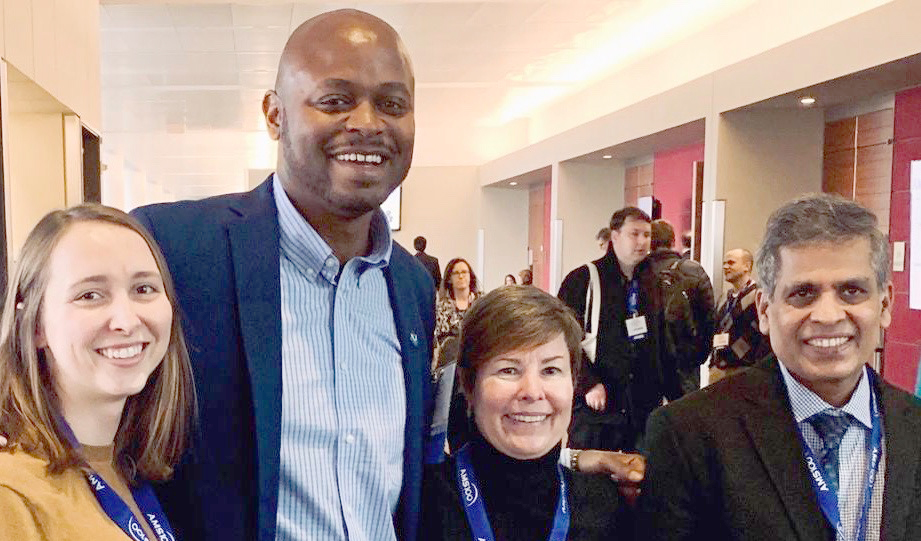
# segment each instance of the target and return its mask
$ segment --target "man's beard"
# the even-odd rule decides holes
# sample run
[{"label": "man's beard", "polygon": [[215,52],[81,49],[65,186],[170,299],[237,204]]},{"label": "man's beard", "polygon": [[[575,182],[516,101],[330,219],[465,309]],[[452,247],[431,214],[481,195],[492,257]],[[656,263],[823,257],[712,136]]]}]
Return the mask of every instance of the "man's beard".
[{"label": "man's beard", "polygon": [[[358,197],[345,197],[334,194],[328,168],[324,168],[325,174],[314,174],[309,164],[296,153],[286,128],[283,124],[280,130],[280,140],[290,182],[308,191],[326,206],[336,214],[345,218],[356,218],[366,214],[378,208],[379,204],[373,204]],[[327,157],[321,152],[321,159],[328,161]]]}]

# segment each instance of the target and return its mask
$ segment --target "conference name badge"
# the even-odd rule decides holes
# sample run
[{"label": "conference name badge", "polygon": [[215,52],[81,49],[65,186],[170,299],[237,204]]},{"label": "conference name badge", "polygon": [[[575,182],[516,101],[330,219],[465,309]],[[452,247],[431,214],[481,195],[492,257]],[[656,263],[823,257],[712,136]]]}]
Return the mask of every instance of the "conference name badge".
[{"label": "conference name badge", "polygon": [[644,335],[648,332],[646,320],[645,316],[641,315],[626,319],[626,327],[627,333],[630,338],[638,337]]},{"label": "conference name badge", "polygon": [[713,336],[713,348],[726,348],[729,344],[729,333],[718,333]]}]

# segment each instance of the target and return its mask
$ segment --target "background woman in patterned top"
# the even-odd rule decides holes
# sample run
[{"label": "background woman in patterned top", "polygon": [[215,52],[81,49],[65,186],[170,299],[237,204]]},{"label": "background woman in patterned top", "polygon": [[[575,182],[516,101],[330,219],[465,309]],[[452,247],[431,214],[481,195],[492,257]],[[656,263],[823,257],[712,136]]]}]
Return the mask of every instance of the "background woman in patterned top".
[{"label": "background woman in patterned top", "polygon": [[468,262],[462,258],[454,258],[446,266],[440,290],[436,311],[435,337],[437,345],[443,345],[447,338],[458,336],[463,315],[479,295],[478,282]]}]

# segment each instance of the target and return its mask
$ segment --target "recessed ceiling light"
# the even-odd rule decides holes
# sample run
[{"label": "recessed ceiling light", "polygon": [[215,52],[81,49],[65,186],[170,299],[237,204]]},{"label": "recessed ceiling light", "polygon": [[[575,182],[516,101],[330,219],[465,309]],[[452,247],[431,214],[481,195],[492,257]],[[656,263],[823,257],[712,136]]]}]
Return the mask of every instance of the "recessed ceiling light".
[{"label": "recessed ceiling light", "polygon": [[800,103],[805,106],[810,106],[816,103],[816,98],[809,96],[805,96],[801,98],[800,99]]},{"label": "recessed ceiling light", "polygon": [[602,158],[605,159],[612,159],[613,156],[611,155],[603,155]]},{"label": "recessed ceiling light", "polygon": [[511,186],[515,186],[519,183],[513,181],[508,184]]}]

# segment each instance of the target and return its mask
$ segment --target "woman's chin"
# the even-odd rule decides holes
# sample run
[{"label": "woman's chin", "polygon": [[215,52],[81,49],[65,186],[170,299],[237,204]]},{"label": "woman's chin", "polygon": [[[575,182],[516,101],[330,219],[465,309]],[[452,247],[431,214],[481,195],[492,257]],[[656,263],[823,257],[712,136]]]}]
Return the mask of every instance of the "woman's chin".
[{"label": "woman's chin", "polygon": [[551,451],[561,440],[550,441],[544,437],[537,441],[528,441],[506,442],[502,445],[493,444],[496,449],[506,455],[519,460],[529,460],[542,457]]}]

